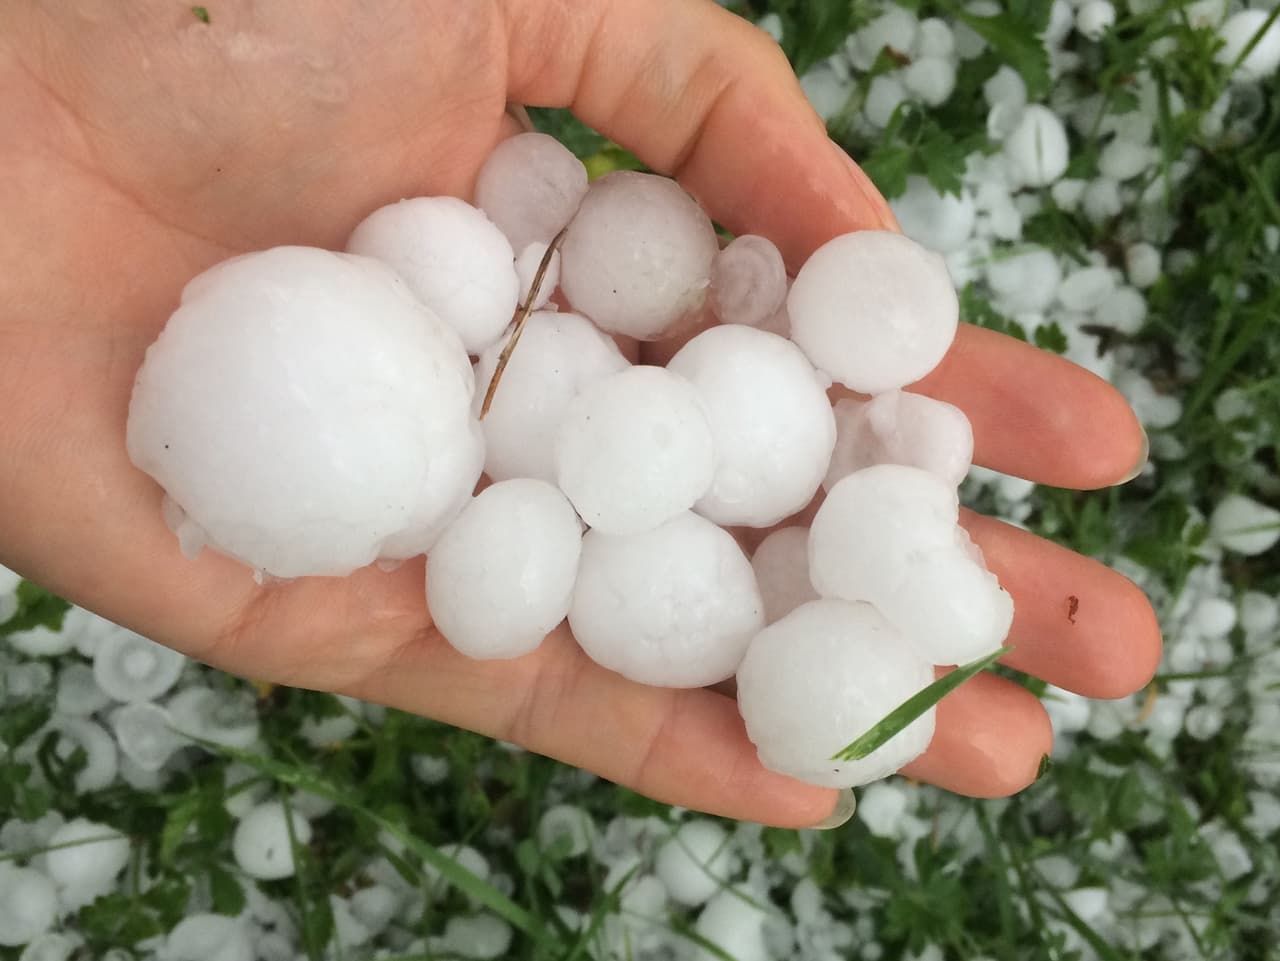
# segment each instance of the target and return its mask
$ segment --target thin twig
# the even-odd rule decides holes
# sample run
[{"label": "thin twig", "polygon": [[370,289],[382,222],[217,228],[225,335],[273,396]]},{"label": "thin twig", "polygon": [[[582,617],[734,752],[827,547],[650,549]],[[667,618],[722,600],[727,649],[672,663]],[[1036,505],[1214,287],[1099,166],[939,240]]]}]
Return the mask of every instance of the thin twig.
[{"label": "thin twig", "polygon": [[499,356],[494,372],[485,394],[480,413],[479,419],[483,420],[489,411],[498,385],[538,297],[544,279],[554,255],[558,249],[567,231],[567,226],[559,232],[545,251],[532,281],[528,296],[518,312],[511,337]]}]

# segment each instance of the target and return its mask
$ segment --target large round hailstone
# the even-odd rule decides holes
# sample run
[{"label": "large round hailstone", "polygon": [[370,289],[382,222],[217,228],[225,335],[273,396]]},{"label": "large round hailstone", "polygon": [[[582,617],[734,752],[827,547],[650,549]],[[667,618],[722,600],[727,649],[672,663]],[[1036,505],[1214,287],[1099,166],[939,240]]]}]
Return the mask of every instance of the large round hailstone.
[{"label": "large round hailstone", "polygon": [[567,406],[556,438],[555,451],[558,484],[588,525],[606,534],[634,534],[654,528],[691,507],[707,491],[716,470],[716,452],[707,413],[694,385],[667,369],[637,365],[590,384]]},{"label": "large round hailstone", "polygon": [[802,604],[819,598],[809,576],[808,544],[809,530],[803,527],[785,527],[773,532],[758,545],[752,556],[752,564],[764,605],[766,623],[773,623]]},{"label": "large round hailstone", "polygon": [[194,914],[185,918],[172,929],[166,939],[164,956],[171,961],[252,961],[256,956],[244,923],[240,919],[218,914]]},{"label": "large round hailstone", "polygon": [[[511,355],[482,426],[485,442],[485,473],[495,481],[523,476],[556,482],[555,440],[567,406],[584,386],[628,368],[629,364],[613,340],[580,314],[550,311],[530,314],[517,348]],[[504,340],[482,353],[476,368],[476,411],[494,374]]]},{"label": "large round hailstone", "polygon": [[373,258],[392,266],[422,302],[457,333],[469,354],[477,354],[500,337],[516,308],[519,289],[512,244],[481,210],[453,197],[423,197],[400,201],[377,209],[356,227],[347,243],[347,252]]},{"label": "large round hailstone", "polygon": [[112,699],[123,702],[143,702],[153,700],[167,692],[176,683],[187,660],[184,655],[124,628],[118,628],[103,639],[94,655],[93,664],[94,676],[99,688]]},{"label": "large round hailstone", "polygon": [[958,525],[958,501],[955,489],[932,473],[914,467],[886,464],[859,470],[835,484],[812,522],[810,540],[810,570],[813,583],[820,596],[870,603],[933,664],[963,663],[995,650],[1007,635],[1013,616],[1012,600],[986,569],[980,553]]},{"label": "large round hailstone", "polygon": [[1048,186],[1061,178],[1066,171],[1069,159],[1069,148],[1065,126],[1056,113],[1044,105],[1035,104],[1025,107],[1017,124],[1004,141],[1004,155],[1009,165],[1010,173],[1016,185],[1034,187]]},{"label": "large round hailstone", "polygon": [[1242,81],[1260,81],[1275,73],[1280,66],[1280,19],[1274,19],[1266,9],[1250,9],[1236,12],[1225,21],[1218,30],[1223,45],[1216,55],[1217,62],[1230,66],[1237,61],[1265,25],[1266,29],[1237,68],[1237,75]]},{"label": "large round hailstone", "polygon": [[949,253],[961,249],[973,234],[977,213],[973,194],[966,188],[961,188],[959,194],[942,194],[923,177],[914,175],[908,178],[905,191],[889,203],[904,233],[912,240],[935,251]]},{"label": "large round hailstone", "polygon": [[346,574],[379,558],[385,543],[400,534],[430,526],[435,514],[454,508],[460,490],[469,495],[479,474],[450,477],[452,490],[437,485],[442,463],[456,464],[456,449],[474,443],[469,419],[474,380],[465,350],[453,331],[410,295],[403,281],[387,267],[369,259],[300,247],[283,247],[235,258],[207,270],[188,284],[181,305],[147,355],[136,382],[129,413],[128,448],[132,460],[163,486],[182,517],[168,516],[188,551],[205,542],[264,573],[280,577]]},{"label": "large round hailstone", "polygon": [[583,164],[565,146],[546,134],[531,132],[511,137],[496,146],[480,170],[475,189],[475,203],[505,235],[514,250],[520,251],[536,241],[547,245],[572,218],[588,189],[588,174]]},{"label": "large round hailstone", "polygon": [[656,339],[686,315],[702,305],[708,289],[712,262],[719,248],[712,223],[696,202],[669,178],[623,170],[593,182],[567,232],[562,248],[561,288],[572,305],[606,331],[646,340]]},{"label": "large round hailstone", "polygon": [[1264,553],[1280,541],[1280,512],[1249,497],[1233,493],[1223,498],[1213,510],[1209,519],[1210,536],[1226,550],[1246,556],[1252,556]]},{"label": "large round hailstone", "polygon": [[54,832],[47,843],[46,868],[49,875],[58,885],[66,887],[81,886],[100,888],[111,883],[123,871],[129,860],[130,846],[128,838],[114,828],[80,818],[69,822]]},{"label": "large round hailstone", "polygon": [[815,366],[854,391],[876,393],[903,387],[920,379],[938,364],[954,340],[959,318],[959,304],[944,259],[902,235],[887,231],[861,231],[836,237],[818,249],[801,268],[787,299],[793,338]]},{"label": "large round hailstone", "polygon": [[707,686],[732,676],[750,639],[763,625],[763,605],[750,564],[731,534],[698,515],[684,512],[652,531],[622,537],[590,530],[584,538],[580,570],[569,615],[569,624],[585,652],[598,663],[636,682],[657,686],[687,688]]},{"label": "large round hailstone", "polygon": [[737,237],[715,256],[710,273],[709,302],[711,309],[722,323],[738,323],[753,327],[760,327],[771,319],[784,304],[788,288],[788,279],[783,259],[777,247],[768,239],[757,235],[742,235]]},{"label": "large round hailstone", "polygon": [[856,761],[836,761],[831,758],[934,679],[932,667],[870,604],[820,599],[805,604],[758,634],[752,641],[737,673],[738,706],[762,764],[771,770],[820,786],[842,788],[857,786],[888,776],[924,752],[933,736],[935,712],[932,708],[868,756]]},{"label": "large round hailstone", "polygon": [[707,901],[730,880],[737,869],[737,860],[727,832],[716,822],[699,819],[682,824],[673,835],[659,847],[655,860],[654,871],[673,900],[687,906],[697,906]]},{"label": "large round hailstone", "polygon": [[903,391],[890,391],[868,400],[842,399],[836,405],[837,440],[823,485],[828,490],[844,477],[861,469],[879,464],[901,464],[928,470],[953,488],[961,483],[972,463],[973,435],[970,423],[962,411],[952,405],[921,395]]},{"label": "large round hailstone", "polygon": [[291,877],[296,869],[290,831],[292,824],[292,838],[302,847],[311,841],[312,831],[310,823],[296,811],[291,811],[287,817],[283,803],[276,801],[269,801],[255,807],[238,823],[233,838],[233,854],[238,865],[248,876],[262,880],[274,880]]},{"label": "large round hailstone", "polygon": [[32,868],[21,868],[0,861],[0,946],[13,947],[25,945],[43,935],[52,927],[57,915],[57,895],[54,884],[45,874]]},{"label": "large round hailstone", "polygon": [[470,658],[512,658],[531,652],[567,614],[578,567],[582,533],[580,521],[566,497],[550,483],[533,479],[515,479],[494,484],[477,496],[440,538],[426,560],[426,598],[433,622],[452,646]]},{"label": "large round hailstone", "polygon": [[709,416],[716,457],[715,473],[709,489],[697,502],[695,510],[721,525],[770,526],[806,506],[818,488],[835,442],[835,422],[824,386],[803,353],[794,344],[774,334],[739,325],[715,326],[691,339],[671,360],[666,368],[691,383],[700,396]]},{"label": "large round hailstone", "polygon": [[780,956],[769,937],[768,930],[771,926],[788,927],[786,920],[766,912],[761,906],[765,899],[749,891],[725,887],[712,896],[694,924],[694,931],[698,936],[715,947],[714,951],[700,943],[693,946],[690,956],[691,961],[719,961],[727,956],[735,961],[771,961]]}]

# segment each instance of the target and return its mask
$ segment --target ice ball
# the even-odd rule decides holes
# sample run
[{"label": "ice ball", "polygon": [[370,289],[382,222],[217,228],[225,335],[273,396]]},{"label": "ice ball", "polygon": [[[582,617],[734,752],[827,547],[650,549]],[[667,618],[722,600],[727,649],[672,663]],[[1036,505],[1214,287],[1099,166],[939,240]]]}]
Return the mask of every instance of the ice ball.
[{"label": "ice ball", "polygon": [[943,257],[894,232],[862,231],[840,236],[820,247],[800,270],[787,299],[794,339],[814,365],[856,392],[873,393],[899,388],[922,378],[942,359],[955,336],[959,314],[958,301]]},{"label": "ice ball", "polygon": [[1259,81],[1275,73],[1280,66],[1280,19],[1275,19],[1265,9],[1257,8],[1238,11],[1227,18],[1218,31],[1224,45],[1216,55],[1217,62],[1227,65],[1234,65],[1261,30],[1261,37],[1240,63],[1237,72],[1240,79],[1248,81]]},{"label": "ice ball", "polygon": [[539,845],[545,850],[557,849],[561,857],[572,858],[586,853],[595,843],[595,825],[589,813],[584,809],[571,804],[556,804],[544,811],[538,823],[537,838]]},{"label": "ice ball", "polygon": [[655,860],[655,873],[673,900],[687,906],[696,906],[704,903],[730,880],[737,867],[737,859],[727,832],[717,823],[699,818],[681,825],[670,838],[659,847]]},{"label": "ice ball", "polygon": [[237,918],[216,914],[193,914],[180,921],[170,932],[166,940],[166,957],[171,961],[253,961],[255,954],[243,921]]},{"label": "ice ball", "polygon": [[581,565],[568,620],[581,646],[592,659],[634,681],[664,687],[701,687],[727,679],[736,669],[748,642],[763,624],[763,605],[751,566],[732,536],[711,522],[693,513],[682,513],[652,531],[622,537],[591,530],[584,538]]},{"label": "ice ball", "polygon": [[519,251],[534,243],[548,244],[572,218],[588,188],[588,174],[581,161],[553,137],[538,132],[529,132],[512,137],[497,145],[481,167],[475,189],[475,203],[506,236],[514,250]]},{"label": "ice ball", "polygon": [[766,623],[773,623],[800,605],[819,598],[809,576],[808,544],[809,530],[803,527],[785,527],[773,532],[760,543],[752,556],[752,563],[764,605]]},{"label": "ice ball", "polygon": [[57,897],[54,884],[47,875],[32,868],[20,868],[0,861],[0,946],[15,947],[25,945],[49,931],[57,916]]},{"label": "ice ball", "polygon": [[890,204],[904,233],[915,242],[940,253],[948,253],[961,249],[972,236],[976,220],[976,208],[972,193],[965,186],[957,193],[942,194],[923,177],[915,175],[908,178],[906,190]]},{"label": "ice ball", "polygon": [[1069,159],[1069,148],[1066,131],[1061,119],[1050,108],[1037,104],[1024,107],[1019,121],[1004,142],[1004,154],[1016,185],[1041,187],[1051,185],[1065,173]]},{"label": "ice ball", "polygon": [[1248,556],[1262,554],[1280,541],[1280,512],[1245,495],[1232,494],[1223,498],[1213,510],[1208,521],[1211,537],[1226,550]]},{"label": "ice ball", "polygon": [[250,877],[263,880],[273,880],[291,877],[295,871],[295,860],[290,828],[297,845],[304,846],[310,842],[312,835],[311,824],[296,811],[287,812],[280,801],[268,801],[253,808],[237,825],[232,842],[233,854],[239,867]]},{"label": "ice ball", "polygon": [[436,627],[455,648],[471,658],[511,658],[531,652],[567,614],[577,572],[582,532],[580,521],[566,497],[552,485],[537,479],[513,479],[492,485],[472,500],[455,522],[446,530],[426,559],[426,590],[428,607]]},{"label": "ice ball", "polygon": [[656,338],[705,302],[712,262],[719,249],[712,223],[694,200],[669,178],[622,170],[594,181],[569,227],[562,248],[561,287],[574,309],[585,314],[604,330],[647,340]]},{"label": "ice ball", "polygon": [[890,391],[868,400],[842,399],[836,405],[837,440],[823,484],[828,490],[844,477],[863,468],[886,463],[913,466],[933,473],[950,486],[959,486],[972,464],[973,436],[971,425],[962,411],[952,405],[921,395],[903,391]]},{"label": "ice ball", "polygon": [[717,318],[724,323],[738,323],[753,327],[760,327],[770,320],[784,304],[788,288],[788,280],[782,256],[775,245],[767,238],[750,234],[738,236],[713,259],[710,277],[709,303]]},{"label": "ice ball", "polygon": [[889,775],[925,751],[933,735],[935,710],[931,709],[868,756],[858,761],[836,761],[831,758],[934,679],[931,665],[871,605],[834,600],[811,601],[762,631],[751,642],[737,674],[739,708],[762,764],[771,770],[815,784],[837,788],[854,787]]},{"label": "ice ball", "polygon": [[94,676],[99,688],[115,701],[130,702],[150,701],[166,693],[176,683],[187,660],[184,655],[124,628],[118,628],[103,639],[96,650],[93,661]]},{"label": "ice ball", "polygon": [[[517,256],[515,266],[519,282],[519,304],[528,304],[534,281],[545,257],[549,245],[541,242],[534,242],[525,247]],[[530,307],[534,310],[542,309],[548,304],[559,283],[561,255],[558,250],[552,253],[538,289],[538,295]],[[502,337],[495,342],[500,348],[505,345],[506,338]]]},{"label": "ice ball", "polygon": [[114,828],[79,817],[58,829],[49,839],[46,866],[49,875],[56,884],[67,887],[83,886],[98,889],[112,883],[128,864],[130,853],[129,839]]}]

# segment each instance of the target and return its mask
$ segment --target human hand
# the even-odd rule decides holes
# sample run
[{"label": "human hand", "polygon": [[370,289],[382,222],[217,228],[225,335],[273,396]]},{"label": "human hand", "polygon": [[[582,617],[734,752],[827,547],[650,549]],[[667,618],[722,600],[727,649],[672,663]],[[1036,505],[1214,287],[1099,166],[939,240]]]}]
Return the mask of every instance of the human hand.
[{"label": "human hand", "polygon": [[[520,743],[671,803],[778,825],[803,826],[827,817],[835,795],[762,770],[730,697],[710,690],[659,690],[630,683],[588,661],[562,625],[535,654],[512,661],[474,662],[456,654],[430,626],[419,559],[390,574],[368,568],[342,580],[315,577],[258,587],[241,565],[209,551],[188,562],[160,518],[160,491],[125,456],[124,425],[134,374],[191,276],[229,255],[286,243],[338,248],[365,213],[403,196],[469,193],[486,153],[516,127],[503,111],[507,101],[565,106],[663,172],[674,174],[726,227],[770,236],[794,267],[837,232],[892,224],[887,207],[857,168],[829,141],[773,42],[709,2],[691,0],[470,3],[217,3],[204,24],[186,6],[156,3],[47,5],[18,0],[0,9],[0,206],[6,225],[0,245],[0,561],[74,601],[215,666],[257,679],[352,694]],[[1092,488],[1124,479],[1142,458],[1142,432],[1122,398],[1101,380],[1059,358],[978,328],[964,327],[943,365],[915,389],[961,406],[973,422],[979,463],[1056,486]],[[1159,635],[1149,605],[1133,585],[1100,565],[996,521],[970,515],[965,524],[1018,605],[1006,663],[1086,695],[1120,696],[1146,683],[1158,659]],[[1048,719],[1034,696],[1003,679],[982,675],[942,702],[934,744],[906,773],[963,793],[1003,795],[1029,784],[1050,744]]]}]

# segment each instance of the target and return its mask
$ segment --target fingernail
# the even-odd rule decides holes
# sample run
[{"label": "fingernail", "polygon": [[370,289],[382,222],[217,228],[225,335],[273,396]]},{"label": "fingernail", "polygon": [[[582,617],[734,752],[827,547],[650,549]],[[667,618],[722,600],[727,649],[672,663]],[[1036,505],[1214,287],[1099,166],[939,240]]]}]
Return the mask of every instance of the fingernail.
[{"label": "fingernail", "polygon": [[829,830],[837,828],[848,822],[856,811],[856,799],[852,789],[842,789],[839,794],[834,808],[831,814],[822,821],[812,826],[813,830]]},{"label": "fingernail", "polygon": [[1148,436],[1144,428],[1142,428],[1142,443],[1140,456],[1136,465],[1119,483],[1122,484],[1128,483],[1138,477],[1144,470],[1149,462],[1149,457],[1150,445]]}]

